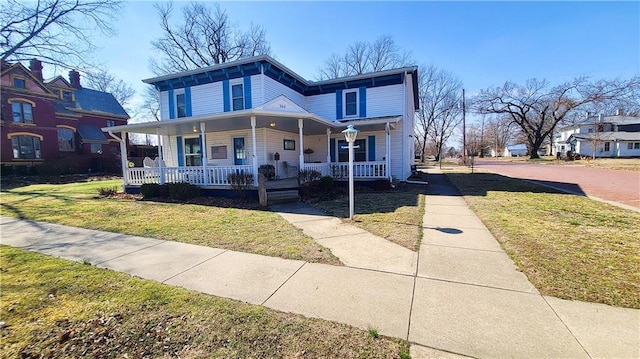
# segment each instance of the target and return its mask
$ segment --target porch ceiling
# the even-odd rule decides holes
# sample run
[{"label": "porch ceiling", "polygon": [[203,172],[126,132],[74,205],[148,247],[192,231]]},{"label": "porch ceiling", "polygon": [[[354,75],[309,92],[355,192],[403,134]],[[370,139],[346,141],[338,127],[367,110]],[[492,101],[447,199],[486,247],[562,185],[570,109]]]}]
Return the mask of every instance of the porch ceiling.
[{"label": "porch ceiling", "polygon": [[266,128],[298,134],[298,118],[303,119],[303,135],[320,135],[325,134],[328,127],[334,134],[346,128],[348,124],[354,124],[360,131],[373,131],[384,130],[387,122],[391,123],[392,127],[402,118],[398,116],[393,116],[364,119],[357,119],[346,122],[339,122],[329,121],[310,113],[292,113],[267,111],[245,110],[212,115],[133,124],[103,128],[102,131],[116,133],[125,131],[131,133],[155,134],[159,131],[160,135],[171,136],[191,134],[200,132],[200,123],[205,123],[205,133],[238,130],[251,130],[251,117],[256,117],[256,128]]}]

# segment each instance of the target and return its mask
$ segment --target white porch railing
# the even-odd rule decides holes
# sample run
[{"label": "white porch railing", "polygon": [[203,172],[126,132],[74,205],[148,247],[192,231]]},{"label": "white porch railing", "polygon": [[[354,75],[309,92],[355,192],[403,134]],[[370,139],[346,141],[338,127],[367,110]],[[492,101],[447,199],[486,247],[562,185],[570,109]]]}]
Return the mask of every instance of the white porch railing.
[{"label": "white porch railing", "polygon": [[[386,161],[369,161],[367,162],[354,162],[354,178],[386,178],[387,174]],[[304,163],[302,168],[306,170],[315,170],[319,172],[324,176],[330,176],[337,179],[343,178],[347,178],[349,175],[348,163],[338,162],[340,163]]]},{"label": "white porch railing", "polygon": [[204,169],[200,166],[193,166],[154,168],[131,168],[127,169],[127,185],[140,185],[150,183],[160,183],[160,179],[161,171],[164,176],[164,183],[181,182],[187,182],[198,186],[219,185],[229,185],[227,178],[230,173],[236,173],[247,172],[252,173],[253,169],[251,165],[238,165],[234,166],[206,166],[207,180],[205,182]]}]

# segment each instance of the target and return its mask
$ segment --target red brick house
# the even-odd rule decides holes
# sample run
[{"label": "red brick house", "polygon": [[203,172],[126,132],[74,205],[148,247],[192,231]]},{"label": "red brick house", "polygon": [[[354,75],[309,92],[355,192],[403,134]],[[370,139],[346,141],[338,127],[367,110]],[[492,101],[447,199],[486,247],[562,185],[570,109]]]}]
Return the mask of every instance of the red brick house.
[{"label": "red brick house", "polygon": [[34,58],[28,69],[19,63],[12,64],[2,63],[0,72],[1,80],[0,164],[4,173],[41,173],[45,174],[103,172],[120,172],[119,143],[107,135],[100,128],[127,124],[129,116],[112,94],[82,87],[79,73],[74,70],[69,72],[69,81],[60,76],[47,81],[42,78],[42,63]]}]

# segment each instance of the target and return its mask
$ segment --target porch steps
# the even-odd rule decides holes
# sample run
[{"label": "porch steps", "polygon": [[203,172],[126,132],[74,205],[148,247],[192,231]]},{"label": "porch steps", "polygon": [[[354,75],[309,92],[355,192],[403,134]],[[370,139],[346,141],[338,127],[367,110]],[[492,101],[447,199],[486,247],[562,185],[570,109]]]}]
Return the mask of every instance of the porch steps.
[{"label": "porch steps", "polygon": [[280,191],[267,191],[267,204],[269,205],[281,203],[296,202],[300,201],[300,197],[298,191],[299,190],[284,190]]}]

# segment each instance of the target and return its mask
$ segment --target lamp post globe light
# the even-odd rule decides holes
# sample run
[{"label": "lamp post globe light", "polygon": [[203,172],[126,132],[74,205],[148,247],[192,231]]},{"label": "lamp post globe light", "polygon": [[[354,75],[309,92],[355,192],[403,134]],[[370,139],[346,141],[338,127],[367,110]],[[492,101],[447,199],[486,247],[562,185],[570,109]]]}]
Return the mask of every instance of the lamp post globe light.
[{"label": "lamp post globe light", "polygon": [[354,149],[354,143],[359,132],[359,130],[355,129],[352,125],[348,125],[347,129],[342,131],[348,144],[349,157],[349,167],[348,171],[349,175],[349,217],[352,221],[354,217],[354,180],[353,171]]}]

